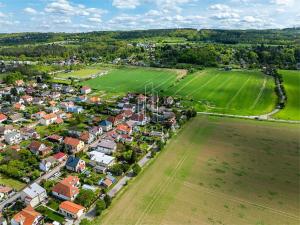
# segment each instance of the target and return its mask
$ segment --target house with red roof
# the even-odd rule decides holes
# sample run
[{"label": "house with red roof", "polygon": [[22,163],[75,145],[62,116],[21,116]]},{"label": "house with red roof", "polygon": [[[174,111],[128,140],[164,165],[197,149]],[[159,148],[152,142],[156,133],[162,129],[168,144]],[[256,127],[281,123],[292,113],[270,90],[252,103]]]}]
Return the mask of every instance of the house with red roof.
[{"label": "house with red roof", "polygon": [[63,200],[67,200],[72,201],[76,198],[79,193],[79,188],[78,188],[80,184],[79,179],[77,176],[69,176],[67,177],[55,185],[52,189],[52,195],[53,195],[58,198]]},{"label": "house with red roof", "polygon": [[29,205],[21,211],[14,215],[12,219],[11,220],[11,225],[35,225],[42,224],[43,218],[43,216],[39,213],[37,212]]},{"label": "house with red roof", "polygon": [[1,113],[0,114],[0,123],[4,122],[8,119],[7,116]]},{"label": "house with red roof", "polygon": [[54,153],[53,158],[55,158],[58,162],[62,162],[66,160],[67,160],[67,155],[66,154],[62,152],[59,152],[55,154]]},{"label": "house with red roof", "polygon": [[75,153],[82,151],[85,145],[84,146],[84,142],[76,138],[68,137],[67,136],[64,140],[64,143],[66,147],[70,152]]},{"label": "house with red roof", "polygon": [[57,115],[53,113],[49,113],[51,114],[47,114],[42,117],[39,122],[43,125],[47,126],[56,122],[57,118]]},{"label": "house with red roof", "polygon": [[92,92],[90,91],[92,91],[90,87],[86,86],[84,86],[80,89],[82,95],[83,94],[88,94]]},{"label": "house with red roof", "polygon": [[14,109],[15,109],[19,111],[24,111],[26,107],[22,104],[20,103],[16,103],[13,105]]},{"label": "house with red roof", "polygon": [[83,214],[85,210],[86,209],[82,206],[69,201],[63,201],[59,206],[59,212],[66,217],[74,219],[76,219],[80,218]]},{"label": "house with red roof", "polygon": [[125,123],[121,123],[123,124],[119,124],[116,129],[116,131],[120,134],[126,134],[131,135],[132,133],[132,127],[131,127]]}]

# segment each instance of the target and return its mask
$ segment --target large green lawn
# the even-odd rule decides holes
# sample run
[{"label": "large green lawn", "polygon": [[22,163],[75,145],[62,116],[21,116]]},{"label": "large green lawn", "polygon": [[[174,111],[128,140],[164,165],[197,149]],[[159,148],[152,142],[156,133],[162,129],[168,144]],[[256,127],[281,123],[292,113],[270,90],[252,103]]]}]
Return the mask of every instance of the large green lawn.
[{"label": "large green lawn", "polygon": [[299,190],[300,186],[299,143],[300,125],[264,122],[225,118],[210,118],[202,116],[194,119],[184,126],[178,135],[174,137],[163,151],[140,175],[127,186],[125,191],[114,200],[112,205],[101,217],[96,220],[95,224],[123,225],[162,224],[178,225],[197,224],[281,225],[286,224],[292,225],[300,224],[300,200]]},{"label": "large green lawn", "polygon": [[112,93],[124,93],[132,91],[139,92],[143,92],[146,84],[148,84],[147,88],[150,89],[153,82],[153,87],[162,95],[168,95],[180,97],[184,99],[186,104],[195,106],[198,111],[204,111],[245,115],[260,115],[271,111],[275,107],[276,97],[274,90],[274,82],[272,78],[265,76],[260,71],[232,71],[228,72],[216,69],[208,69],[185,76],[180,76],[175,71],[159,69],[141,68],[125,68],[121,69],[113,69],[111,72],[104,76],[81,83],[90,86],[95,89]]},{"label": "large green lawn", "polygon": [[222,70],[212,69],[206,69],[206,70],[190,75],[185,79],[166,91],[170,95],[180,96],[185,98],[192,99],[196,107],[200,111],[209,111],[223,113],[227,113],[243,115],[257,115],[272,111],[275,105],[276,97],[274,93],[274,82],[271,77],[264,76],[260,71],[233,71],[227,72]]},{"label": "large green lawn", "polygon": [[287,102],[286,107],[274,116],[274,117],[279,119],[296,120],[300,120],[300,71],[292,71],[282,70],[279,72],[283,75],[284,85],[287,95]]},{"label": "large green lawn", "polygon": [[104,71],[103,70],[103,69],[91,67],[92,68],[87,68],[74,71],[73,71],[69,73],[64,73],[64,72],[56,74],[55,77],[63,78],[67,78],[71,77],[76,78],[85,78],[89,77],[93,75],[96,75]]},{"label": "large green lawn", "polygon": [[161,89],[168,88],[171,84],[175,82],[178,75],[174,72],[170,70],[157,69],[143,68],[121,68],[119,69],[112,69],[107,75],[86,81],[81,84],[88,85],[94,89],[101,90],[109,92],[118,93],[125,93],[131,91],[144,92],[145,85],[149,84],[148,85],[149,91],[153,83],[154,88]]}]

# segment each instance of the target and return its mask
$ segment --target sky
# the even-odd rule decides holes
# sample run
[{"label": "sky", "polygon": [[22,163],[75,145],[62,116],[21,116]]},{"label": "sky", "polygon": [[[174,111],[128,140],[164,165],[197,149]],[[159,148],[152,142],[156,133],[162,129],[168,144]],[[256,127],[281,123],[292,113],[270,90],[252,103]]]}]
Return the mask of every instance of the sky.
[{"label": "sky", "polygon": [[207,28],[230,29],[258,29],[275,28],[300,27],[300,0],[188,0],[0,0],[0,33],[31,32],[82,32],[106,30],[130,30],[149,29],[172,28],[193,28],[200,29]]}]

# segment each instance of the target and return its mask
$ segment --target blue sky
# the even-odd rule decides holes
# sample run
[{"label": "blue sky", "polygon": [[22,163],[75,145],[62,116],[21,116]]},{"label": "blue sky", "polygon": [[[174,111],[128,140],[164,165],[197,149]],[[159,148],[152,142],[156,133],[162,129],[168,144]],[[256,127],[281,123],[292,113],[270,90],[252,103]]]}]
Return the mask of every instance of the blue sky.
[{"label": "blue sky", "polygon": [[33,31],[46,32],[84,32],[98,30],[127,30],[142,29],[165,28],[179,28],[186,27],[199,29],[204,28],[247,29],[280,28],[300,26],[300,0],[194,0],[0,0],[0,33]]}]

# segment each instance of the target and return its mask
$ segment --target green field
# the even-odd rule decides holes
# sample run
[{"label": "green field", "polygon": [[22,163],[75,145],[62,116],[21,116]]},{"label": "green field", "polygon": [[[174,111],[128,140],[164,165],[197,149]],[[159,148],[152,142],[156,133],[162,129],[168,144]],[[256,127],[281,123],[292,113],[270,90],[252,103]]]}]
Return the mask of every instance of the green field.
[{"label": "green field", "polygon": [[153,83],[154,88],[161,89],[165,89],[169,87],[173,83],[176,81],[178,74],[175,72],[170,70],[141,68],[123,68],[121,69],[115,69],[111,70],[109,74],[102,77],[100,77],[83,82],[83,85],[88,85],[94,89],[110,92],[117,93],[125,93],[131,91],[144,92],[144,88],[147,83],[149,91]]},{"label": "green field", "polygon": [[6,175],[0,174],[0,184],[2,184],[8,186],[17,190],[19,190],[23,188],[24,186],[25,188],[25,184],[21,182],[11,178],[4,176]]},{"label": "green field", "polygon": [[199,224],[279,225],[286,224],[294,225],[300,223],[300,195],[299,134],[300,126],[296,125],[222,118],[197,117],[187,124],[183,130],[175,137],[171,141],[166,148],[128,187],[124,192],[115,199],[110,209],[94,222],[98,224],[123,225],[154,224],[168,224],[172,225]]},{"label": "green field", "polygon": [[198,111],[205,111],[236,114],[243,115],[260,115],[271,111],[275,107],[276,97],[274,90],[274,82],[272,78],[265,76],[260,71],[232,71],[228,72],[216,69],[208,69],[185,76],[183,78],[174,71],[170,70],[143,68],[125,68],[121,69],[114,69],[108,75],[87,81],[81,84],[88,85],[95,89],[112,93],[116,93],[120,94],[132,91],[139,92],[143,92],[146,84],[148,84],[147,88],[150,89],[153,83],[154,88],[162,95],[168,95],[180,97],[184,99],[186,104],[195,106]]},{"label": "green field", "polygon": [[284,85],[287,95],[287,102],[286,107],[273,117],[280,119],[295,120],[300,120],[300,71],[293,71],[282,70],[279,72],[283,75]]},{"label": "green field", "polygon": [[63,78],[67,78],[71,77],[76,78],[85,78],[89,77],[93,75],[96,75],[104,71],[103,69],[97,68],[91,67],[93,68],[88,68],[77,70],[67,73],[59,73],[54,76],[56,77]]}]

